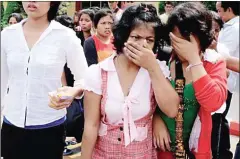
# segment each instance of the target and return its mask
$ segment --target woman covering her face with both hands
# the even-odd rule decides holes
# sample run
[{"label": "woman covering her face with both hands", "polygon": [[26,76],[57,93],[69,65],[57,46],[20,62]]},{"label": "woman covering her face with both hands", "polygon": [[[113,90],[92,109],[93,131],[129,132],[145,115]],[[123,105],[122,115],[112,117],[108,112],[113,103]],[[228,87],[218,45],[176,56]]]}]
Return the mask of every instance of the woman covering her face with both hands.
[{"label": "woman covering her face with both hands", "polygon": [[84,105],[85,109],[85,122],[84,133],[82,143],[82,158],[87,159],[127,158],[150,159],[156,159],[156,152],[153,146],[152,129],[152,116],[156,106],[156,101],[161,110],[170,117],[175,117],[177,112],[177,107],[179,103],[179,98],[167,79],[169,72],[164,62],[156,60],[154,52],[160,43],[161,37],[161,23],[157,13],[156,8],[151,5],[141,4],[142,5],[131,6],[124,12],[120,21],[113,29],[114,40],[114,44],[117,53],[99,63],[90,66],[85,81]]},{"label": "woman covering her face with both hands", "polygon": [[[87,68],[87,64],[80,41],[76,36],[74,31],[53,20],[55,18],[60,2],[38,2],[33,1],[29,2],[23,2],[23,6],[28,18],[19,23],[6,28],[1,33],[1,62],[1,93],[3,101],[3,110],[2,114],[4,118],[1,133],[1,154],[4,159],[61,159],[65,143],[65,131],[64,124],[66,112],[65,108],[69,106],[74,98],[82,94],[83,77]],[[58,90],[58,92],[51,94],[49,99],[49,92],[56,90],[61,86],[61,75],[66,62],[74,75],[75,82],[73,87],[66,92],[64,88]],[[70,99],[63,98],[66,94]]]},{"label": "woman covering her face with both hands", "polygon": [[227,96],[226,75],[226,63],[222,57],[216,52],[210,49],[207,49],[213,40],[212,27],[212,18],[209,12],[201,3],[191,2],[187,2],[177,6],[170,15],[168,21],[168,28],[170,31],[170,38],[174,53],[169,65],[172,79],[171,81],[172,85],[178,93],[181,101],[178,109],[178,113],[175,119],[170,118],[160,109],[154,117],[154,143],[161,148],[161,150],[158,155],[158,159],[185,159],[187,155],[188,158],[205,159],[211,159],[211,140],[212,122],[211,113],[219,109],[225,101]]}]

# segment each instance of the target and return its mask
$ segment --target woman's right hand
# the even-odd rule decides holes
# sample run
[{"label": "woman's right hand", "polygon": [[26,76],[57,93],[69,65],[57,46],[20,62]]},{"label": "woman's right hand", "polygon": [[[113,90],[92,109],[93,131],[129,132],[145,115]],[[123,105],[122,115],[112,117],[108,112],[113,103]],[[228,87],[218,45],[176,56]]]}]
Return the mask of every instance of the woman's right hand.
[{"label": "woman's right hand", "polygon": [[167,128],[165,124],[161,118],[158,114],[154,114],[153,119],[153,143],[156,149],[158,146],[162,151],[166,151],[166,150],[170,151],[170,144],[171,142],[169,133]]}]

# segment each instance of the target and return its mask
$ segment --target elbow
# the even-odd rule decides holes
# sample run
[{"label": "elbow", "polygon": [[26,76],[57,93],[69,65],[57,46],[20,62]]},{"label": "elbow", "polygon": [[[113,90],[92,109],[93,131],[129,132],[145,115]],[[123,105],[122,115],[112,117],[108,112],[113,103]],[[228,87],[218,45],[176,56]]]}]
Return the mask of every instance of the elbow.
[{"label": "elbow", "polygon": [[169,118],[175,118],[176,117],[178,112],[177,109],[176,110],[170,111],[166,114]]},{"label": "elbow", "polygon": [[[210,104],[206,104],[205,109],[205,110],[210,112],[214,112],[221,108],[221,107],[225,102],[227,100],[225,100],[218,95],[219,96],[216,95],[215,97],[211,98],[211,104],[209,103]],[[204,103],[202,106],[204,107]]]},{"label": "elbow", "polygon": [[98,131],[98,127],[92,126],[86,126],[85,128],[84,126],[83,139],[83,140],[87,141],[96,140],[97,139]]},{"label": "elbow", "polygon": [[211,94],[211,96],[207,98],[208,99],[201,101],[202,100],[198,100],[200,105],[204,108],[202,109],[204,109],[209,112],[213,112],[218,110],[225,102],[227,97],[227,91],[225,94],[225,92],[223,93],[222,91],[222,93],[219,91],[216,92]]},{"label": "elbow", "polygon": [[169,117],[171,118],[175,118],[177,116],[179,104],[180,104],[180,98],[177,96],[176,96],[173,103],[171,104],[172,106],[172,110],[171,108],[168,114]]},{"label": "elbow", "polygon": [[165,114],[170,118],[175,118],[177,116],[179,104],[180,104],[180,99],[178,95],[176,94],[172,99],[171,101],[170,99],[168,105],[171,107],[168,107],[168,109]]}]

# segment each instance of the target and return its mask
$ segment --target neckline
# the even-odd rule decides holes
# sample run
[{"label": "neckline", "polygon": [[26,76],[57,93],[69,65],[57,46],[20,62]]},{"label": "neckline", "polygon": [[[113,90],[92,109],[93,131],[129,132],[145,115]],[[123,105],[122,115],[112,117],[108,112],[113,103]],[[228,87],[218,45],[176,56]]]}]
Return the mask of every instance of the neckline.
[{"label": "neckline", "polygon": [[114,57],[113,58],[113,65],[116,72],[117,76],[118,85],[120,88],[121,93],[124,98],[124,99],[129,97],[132,96],[133,93],[132,93],[134,89],[136,86],[135,86],[138,80],[140,75],[140,71],[142,71],[142,67],[140,67],[135,78],[134,79],[134,80],[130,88],[129,87],[129,91],[127,95],[125,95],[121,84],[120,81],[119,75],[116,68],[114,61],[117,56],[116,56]]},{"label": "neckline", "polygon": [[23,41],[26,49],[30,52],[46,35],[47,37],[47,34],[51,32],[51,30],[52,22],[50,22],[47,28],[43,31],[38,39],[33,45],[31,48],[29,47],[26,37],[24,33],[24,27],[23,27],[27,20],[27,18],[24,22],[23,20],[21,24],[20,22],[21,26],[20,27],[22,28],[20,28],[22,39]]}]

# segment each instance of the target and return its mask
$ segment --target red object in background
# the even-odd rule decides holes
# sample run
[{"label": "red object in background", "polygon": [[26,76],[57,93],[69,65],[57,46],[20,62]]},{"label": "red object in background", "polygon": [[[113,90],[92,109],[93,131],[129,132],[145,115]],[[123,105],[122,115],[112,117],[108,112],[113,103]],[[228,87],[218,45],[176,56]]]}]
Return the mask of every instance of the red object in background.
[{"label": "red object in background", "polygon": [[230,122],[230,133],[231,135],[240,136],[240,124],[236,122]]},{"label": "red object in background", "polygon": [[171,152],[167,152],[166,150],[166,152],[158,151],[157,154],[157,158],[160,159],[174,159],[174,157],[172,153]]},{"label": "red object in background", "polygon": [[82,9],[82,3],[83,2],[79,1],[74,2],[76,3],[75,7],[75,11],[78,11]]}]

